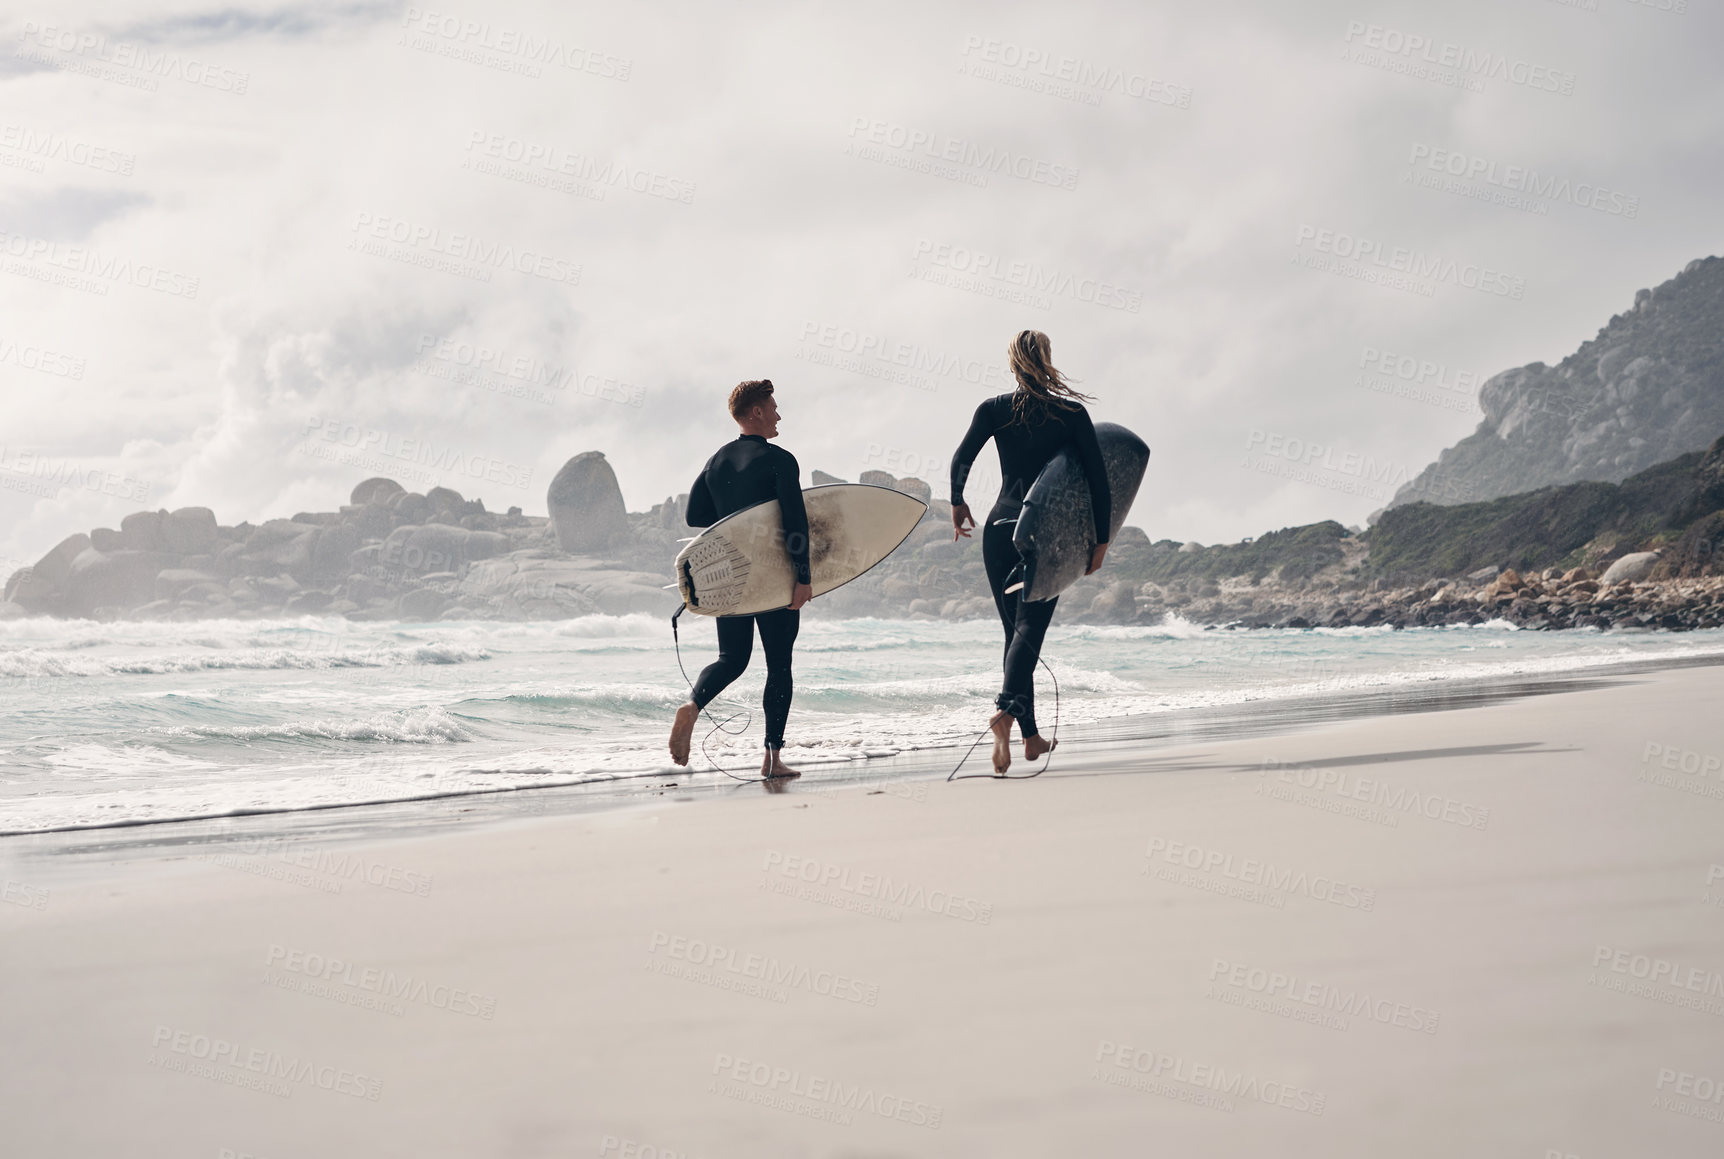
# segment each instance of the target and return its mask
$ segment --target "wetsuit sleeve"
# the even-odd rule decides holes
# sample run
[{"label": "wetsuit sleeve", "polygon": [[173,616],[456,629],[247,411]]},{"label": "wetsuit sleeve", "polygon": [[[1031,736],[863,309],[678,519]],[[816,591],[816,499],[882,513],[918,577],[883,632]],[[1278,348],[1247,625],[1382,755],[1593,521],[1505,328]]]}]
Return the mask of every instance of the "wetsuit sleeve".
[{"label": "wetsuit sleeve", "polygon": [[994,432],[994,419],[991,400],[979,404],[968,430],[953,457],[949,471],[951,486],[951,502],[954,507],[964,504],[963,490],[976,457]]},{"label": "wetsuit sleeve", "polygon": [[1092,420],[1086,410],[1080,409],[1075,417],[1073,439],[1081,464],[1089,484],[1097,544],[1108,543],[1111,531],[1111,493],[1102,456]]},{"label": "wetsuit sleeve", "polygon": [[799,481],[799,467],[793,455],[780,449],[780,453],[774,456],[776,495],[779,502],[787,552],[790,556],[797,582],[803,584],[811,583],[809,555],[809,529],[805,507]]},{"label": "wetsuit sleeve", "polygon": [[703,470],[690,489],[686,514],[686,521],[689,527],[708,527],[717,521],[716,505],[707,480],[707,471]]}]

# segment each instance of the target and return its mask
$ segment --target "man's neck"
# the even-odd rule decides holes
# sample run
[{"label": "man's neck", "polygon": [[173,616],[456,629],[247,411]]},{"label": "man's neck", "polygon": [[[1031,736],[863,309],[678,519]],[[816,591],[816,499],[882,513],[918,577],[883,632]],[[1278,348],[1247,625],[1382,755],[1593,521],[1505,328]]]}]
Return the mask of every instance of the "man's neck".
[{"label": "man's neck", "polygon": [[758,429],[740,428],[739,437],[753,437],[765,440],[769,437]]}]

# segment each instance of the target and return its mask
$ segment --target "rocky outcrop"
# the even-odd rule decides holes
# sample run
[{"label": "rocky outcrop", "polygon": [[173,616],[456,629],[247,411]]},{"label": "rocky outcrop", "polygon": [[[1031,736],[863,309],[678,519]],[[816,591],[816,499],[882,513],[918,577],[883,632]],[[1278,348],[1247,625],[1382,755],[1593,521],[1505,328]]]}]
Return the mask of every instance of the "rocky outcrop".
[{"label": "rocky outcrop", "polygon": [[621,492],[614,472],[601,451],[590,451],[572,457],[559,471],[550,485],[547,497],[550,518],[558,544],[564,551],[574,553],[601,550],[627,537],[630,527]]},{"label": "rocky outcrop", "polygon": [[[1383,578],[1406,579],[1472,572],[1482,565],[1526,568],[1604,566],[1627,552],[1662,549],[1694,521],[1724,507],[1724,490],[1717,481],[1724,472],[1724,437],[1707,452],[1693,452],[1653,466],[1616,484],[1593,482],[1564,485],[1483,502],[1449,506],[1420,502],[1386,511],[1368,533],[1373,571]],[[1704,565],[1695,553],[1705,550],[1697,541],[1687,561]]]},{"label": "rocky outcrop", "polygon": [[370,479],[355,489],[356,502],[334,512],[306,513],[257,525],[219,526],[211,509],[199,507],[132,513],[119,526],[68,537],[34,565],[9,576],[4,591],[5,615],[32,614],[103,618],[196,618],[310,613],[350,615],[355,618],[423,617],[428,608],[439,614],[453,600],[437,598],[440,585],[456,583],[476,562],[547,545],[548,520],[486,513],[483,503],[442,487],[420,496],[387,479]]},{"label": "rocky outcrop", "polygon": [[1691,262],[1679,275],[1654,289],[1638,290],[1632,307],[1554,367],[1537,362],[1493,376],[1481,388],[1480,401],[1485,416],[1474,433],[1440,454],[1437,461],[1399,490],[1389,507],[1424,500],[1440,504],[1470,502],[1587,480],[1615,482],[1675,456],[1703,448],[1724,433],[1724,259],[1710,257]]}]

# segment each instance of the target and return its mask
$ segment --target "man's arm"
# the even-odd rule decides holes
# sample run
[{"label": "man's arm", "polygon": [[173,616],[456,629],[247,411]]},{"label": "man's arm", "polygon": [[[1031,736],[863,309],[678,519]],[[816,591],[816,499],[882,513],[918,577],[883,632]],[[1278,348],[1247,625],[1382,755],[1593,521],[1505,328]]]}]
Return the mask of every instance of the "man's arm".
[{"label": "man's arm", "polygon": [[779,454],[774,457],[775,484],[786,548],[792,562],[797,584],[806,585],[811,583],[809,556],[809,530],[806,512],[799,481],[799,467],[793,455],[779,447]]},{"label": "man's arm", "polygon": [[689,527],[708,527],[717,521],[716,505],[707,481],[707,473],[704,468],[690,489],[685,519]]}]

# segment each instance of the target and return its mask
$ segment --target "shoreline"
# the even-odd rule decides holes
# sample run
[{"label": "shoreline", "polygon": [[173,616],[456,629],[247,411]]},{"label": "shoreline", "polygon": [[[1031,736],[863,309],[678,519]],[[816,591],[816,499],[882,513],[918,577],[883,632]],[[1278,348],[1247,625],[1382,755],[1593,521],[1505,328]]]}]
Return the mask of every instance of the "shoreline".
[{"label": "shoreline", "polygon": [[[1723,653],[1682,658],[1623,658],[1543,672],[1481,675],[1403,674],[1376,685],[1281,695],[1125,715],[1065,725],[1064,744],[1153,749],[1202,740],[1279,737],[1326,724],[1384,716],[1440,712],[1613,685],[1620,677],[1724,665]],[[361,801],[244,809],[215,813],[0,831],[0,851],[31,838],[98,839],[112,833],[115,847],[130,844],[129,834],[140,830],[195,834],[212,826],[279,828],[281,834],[334,822],[358,831],[360,837],[412,830],[450,805],[466,811],[489,808],[489,825],[524,816],[571,815],[631,808],[661,800],[669,788],[691,801],[696,794],[713,798],[757,784],[752,766],[742,766],[747,779],[729,779],[717,768],[662,769],[627,775],[599,775],[533,784],[452,790]],[[973,738],[957,737],[946,743],[911,746],[888,756],[802,761],[804,776],[770,786],[767,791],[792,795],[817,795],[861,786],[880,787],[938,780],[953,754],[970,747]],[[980,747],[967,757],[961,779],[987,769],[986,752]],[[1025,769],[1020,754],[1014,761],[1014,776]],[[153,844],[153,835],[138,836],[143,845]]]}]

